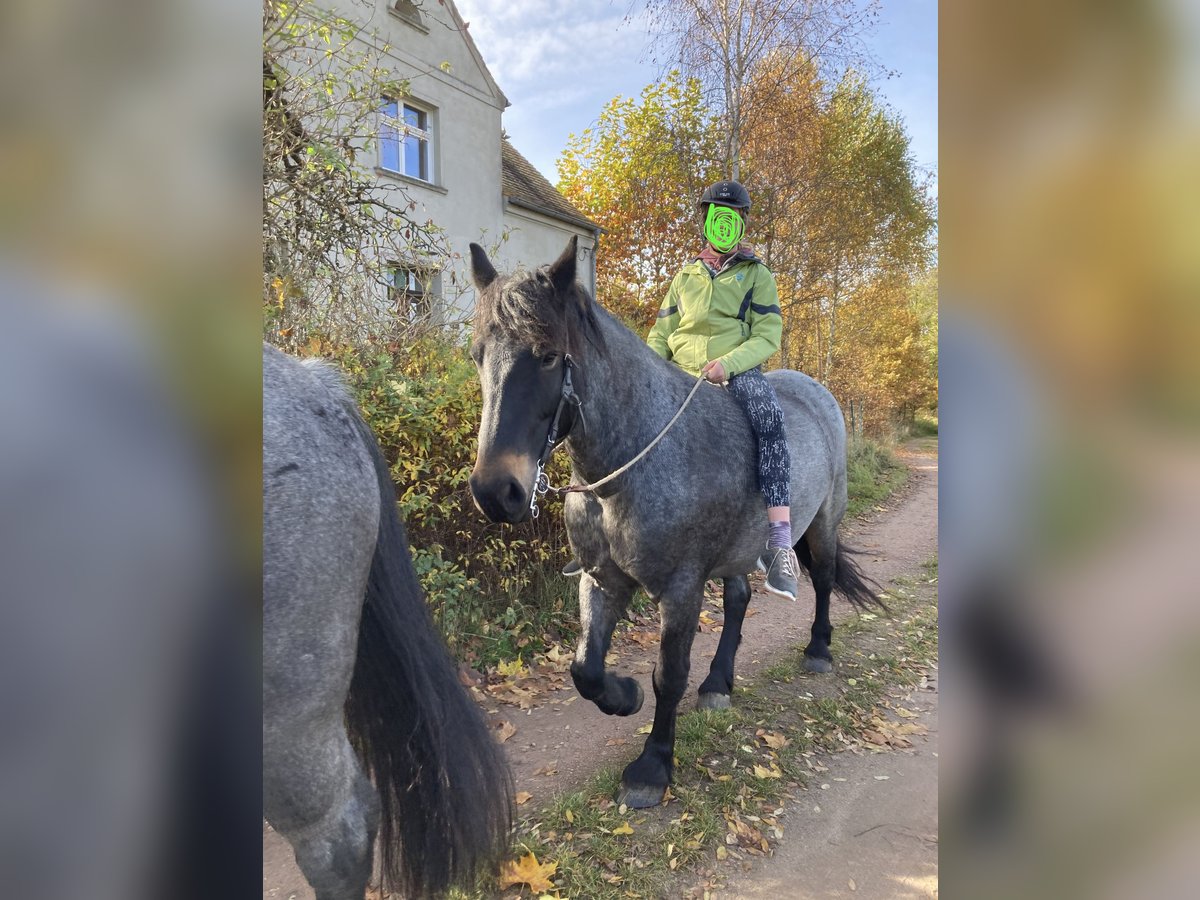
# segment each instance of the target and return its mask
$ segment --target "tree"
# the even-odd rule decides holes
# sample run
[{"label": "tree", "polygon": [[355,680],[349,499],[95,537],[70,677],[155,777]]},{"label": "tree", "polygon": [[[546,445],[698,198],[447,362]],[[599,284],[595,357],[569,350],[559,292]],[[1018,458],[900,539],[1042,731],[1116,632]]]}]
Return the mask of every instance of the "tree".
[{"label": "tree", "polygon": [[735,181],[741,178],[743,131],[757,117],[771,114],[763,92],[753,93],[747,89],[753,74],[762,62],[773,55],[784,81],[809,68],[836,67],[866,60],[859,47],[859,37],[878,15],[878,0],[863,3],[856,0],[646,0],[645,5],[653,28],[662,36],[667,59],[686,75],[700,80],[707,100],[721,109],[724,128],[722,155],[725,170]]},{"label": "tree", "polygon": [[605,229],[597,259],[597,294],[602,303],[637,329],[646,327],[653,318],[674,274],[699,249],[702,224],[695,204],[706,184],[722,177],[718,162],[720,129],[706,109],[698,82],[673,73],[644,89],[639,102],[619,95],[607,104],[594,127],[572,136],[558,162],[559,189],[573,204]]},{"label": "tree", "polygon": [[432,222],[416,222],[410,214],[416,208],[401,188],[380,184],[364,161],[373,157],[382,100],[406,95],[408,84],[393,77],[384,56],[388,49],[361,25],[320,8],[308,0],[265,0],[263,10],[263,257],[265,330],[273,343],[292,348],[304,345],[311,334],[352,342],[393,331],[403,321],[388,303],[391,262],[438,259],[447,253],[440,232]]}]

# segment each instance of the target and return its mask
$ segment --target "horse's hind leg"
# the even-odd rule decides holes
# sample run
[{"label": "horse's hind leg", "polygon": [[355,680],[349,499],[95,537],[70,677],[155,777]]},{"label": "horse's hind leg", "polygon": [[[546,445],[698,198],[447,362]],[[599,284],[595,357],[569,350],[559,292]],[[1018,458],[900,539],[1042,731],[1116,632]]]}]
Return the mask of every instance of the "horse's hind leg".
[{"label": "horse's hind leg", "polygon": [[749,604],[751,594],[748,577],[744,576],[725,578],[723,587],[724,624],[717,650],[710,666],[709,674],[699,688],[698,708],[721,709],[730,707],[730,696],[733,684],[734,666],[735,657],[741,641],[743,620]]},{"label": "horse's hind leg", "polygon": [[379,802],[372,783],[365,777],[342,729],[340,715],[335,725],[302,735],[299,728],[285,739],[278,736],[264,741],[264,803],[267,821],[292,844],[298,865],[314,890],[317,900],[363,900],[371,874],[373,849],[379,818]]},{"label": "horse's hind leg", "polygon": [[830,647],[832,636],[832,626],[830,620],[830,600],[836,577],[837,539],[836,525],[830,525],[828,516],[821,511],[795,546],[798,559],[809,571],[816,597],[814,620],[811,629],[811,639],[804,652],[805,667],[807,671],[817,673],[830,673],[833,668],[833,659]]},{"label": "horse's hind leg", "polygon": [[604,714],[625,716],[634,714],[641,708],[645,692],[634,678],[613,675],[605,670],[605,660],[617,620],[624,613],[636,587],[634,581],[618,576],[609,580],[609,592],[604,591],[590,574],[583,573],[579,590],[581,631],[575,658],[570,667],[572,677],[579,694],[593,702]]}]

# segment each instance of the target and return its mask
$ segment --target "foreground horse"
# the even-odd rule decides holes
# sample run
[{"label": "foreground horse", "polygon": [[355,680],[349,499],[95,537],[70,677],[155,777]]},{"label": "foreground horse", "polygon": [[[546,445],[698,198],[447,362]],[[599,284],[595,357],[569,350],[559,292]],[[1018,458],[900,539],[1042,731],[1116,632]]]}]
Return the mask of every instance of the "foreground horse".
[{"label": "foreground horse", "polygon": [[[656,700],[654,723],[641,755],[623,771],[620,800],[633,808],[659,804],[672,776],[676,710],[687,684],[692,643],[708,578],[724,578],[724,628],[707,678],[700,687],[701,707],[728,707],[741,628],[750,595],[748,577],[767,542],[767,522],[756,480],[754,440],[745,414],[727,391],[706,383],[700,386],[686,411],[644,460],[593,493],[568,493],[564,510],[569,539],[583,570],[579,592],[582,633],[571,671],[577,690],[607,714],[630,715],[640,710],[644,694],[636,680],[607,673],[604,661],[615,625],[639,585],[658,602],[661,616],[660,658],[652,679]],[[647,446],[680,409],[696,380],[660,357],[588,296],[576,282],[576,238],[556,262],[522,278],[499,276],[479,245],[471,245],[473,277],[479,293],[472,351],[480,375],[484,399],[477,460],[469,483],[477,505],[493,521],[518,522],[527,516],[550,435],[566,440],[575,482],[593,482],[617,470]],[[816,613],[805,655],[809,671],[831,672],[829,601],[833,589],[860,606],[879,602],[838,539],[837,530],[847,505],[844,420],[835,399],[817,381],[791,370],[768,374],[783,409],[792,461],[791,514],[798,558],[810,574],[816,594]]]},{"label": "foreground horse", "polygon": [[427,610],[412,566],[387,464],[335,372],[318,362],[300,362],[264,346],[263,365],[264,606],[263,709],[264,808],[267,820],[292,843],[299,866],[321,900],[362,900],[372,869],[372,849],[379,829],[385,884],[412,897],[436,895],[500,852],[511,823],[510,779],[499,749],[465,691]]}]

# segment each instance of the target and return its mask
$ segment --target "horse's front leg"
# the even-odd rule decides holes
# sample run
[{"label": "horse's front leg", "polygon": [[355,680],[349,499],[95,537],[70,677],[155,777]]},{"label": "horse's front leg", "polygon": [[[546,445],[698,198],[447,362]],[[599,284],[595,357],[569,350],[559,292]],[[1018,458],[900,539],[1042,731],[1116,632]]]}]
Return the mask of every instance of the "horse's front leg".
[{"label": "horse's front leg", "polygon": [[698,708],[722,709],[731,707],[730,699],[733,683],[735,657],[741,641],[743,620],[750,601],[751,593],[748,577],[744,576],[724,578],[723,593],[724,623],[717,650],[711,664],[709,674],[699,689]]},{"label": "horse's front leg", "polygon": [[660,658],[653,677],[656,706],[653,725],[642,752],[623,772],[618,801],[632,808],[647,808],[661,803],[672,777],[677,707],[686,689],[690,663],[690,654],[703,594],[703,583],[682,594],[664,596],[660,601]]},{"label": "horse's front leg", "polygon": [[624,612],[636,587],[635,582],[614,578],[607,593],[590,574],[584,573],[581,577],[579,592],[581,631],[575,658],[570,667],[572,677],[579,694],[593,702],[603,712],[610,715],[628,716],[638,712],[643,704],[644,691],[634,678],[613,675],[605,670],[605,658],[608,652],[616,622]]}]

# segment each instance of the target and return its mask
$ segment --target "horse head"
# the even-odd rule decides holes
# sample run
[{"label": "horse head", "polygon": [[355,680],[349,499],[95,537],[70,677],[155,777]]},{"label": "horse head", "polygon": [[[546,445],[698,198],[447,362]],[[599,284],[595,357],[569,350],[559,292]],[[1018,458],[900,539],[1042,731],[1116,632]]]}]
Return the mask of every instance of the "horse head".
[{"label": "horse head", "polygon": [[548,439],[555,417],[559,415],[558,440],[566,436],[577,422],[578,409],[562,402],[567,369],[585,353],[587,345],[600,341],[591,297],[576,281],[577,237],[572,237],[558,260],[529,274],[500,276],[479,244],[470,244],[472,275],[478,293],[471,351],[481,381],[483,400],[477,459],[468,483],[476,505],[492,521],[516,523],[530,516],[531,498],[540,463],[549,455]]}]

